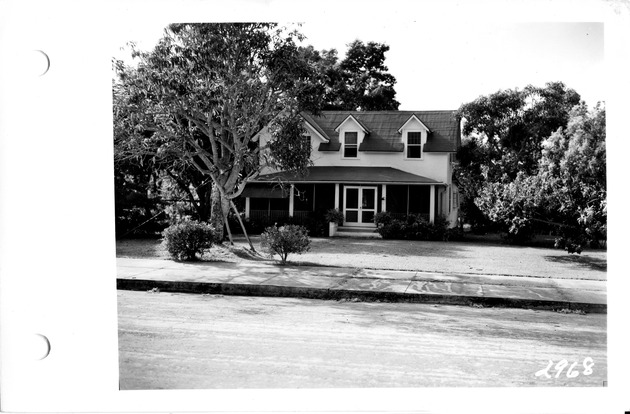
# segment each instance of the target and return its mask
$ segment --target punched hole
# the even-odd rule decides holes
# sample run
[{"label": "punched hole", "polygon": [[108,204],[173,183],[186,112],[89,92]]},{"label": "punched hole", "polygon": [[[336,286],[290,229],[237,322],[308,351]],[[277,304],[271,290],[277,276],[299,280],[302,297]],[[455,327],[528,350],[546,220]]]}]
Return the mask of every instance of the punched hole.
[{"label": "punched hole", "polygon": [[30,347],[29,354],[33,359],[38,360],[43,360],[49,355],[51,348],[50,342],[46,336],[39,334],[34,334],[31,338],[30,343]]},{"label": "punched hole", "polygon": [[34,50],[31,56],[30,68],[32,72],[35,76],[41,76],[45,75],[48,71],[50,67],[50,60],[48,56],[44,51],[40,50]]}]

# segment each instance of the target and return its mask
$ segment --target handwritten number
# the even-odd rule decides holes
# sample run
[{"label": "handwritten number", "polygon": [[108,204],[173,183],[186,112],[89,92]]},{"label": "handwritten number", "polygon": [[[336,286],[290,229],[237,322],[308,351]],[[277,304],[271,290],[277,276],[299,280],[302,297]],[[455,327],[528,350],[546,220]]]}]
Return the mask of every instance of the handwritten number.
[{"label": "handwritten number", "polygon": [[568,363],[568,361],[563,359],[556,364],[555,368],[557,371],[555,378],[559,378],[560,375],[562,371],[566,366]]},{"label": "handwritten number", "polygon": [[535,377],[544,376],[547,378],[551,378],[551,377],[548,372],[552,365],[553,365],[553,361],[551,360],[549,360],[549,362],[546,368],[542,369],[535,373]]},{"label": "handwritten number", "polygon": [[578,376],[579,374],[579,372],[577,371],[573,371],[573,370],[577,364],[577,362],[574,362],[568,369],[566,374],[567,378],[574,378]]},{"label": "handwritten number", "polygon": [[[556,371],[555,378],[559,378],[563,371],[568,365],[569,367],[566,373],[567,378],[574,378],[579,376],[580,372],[574,368],[578,365],[578,361],[574,362],[569,366],[569,363],[566,359],[562,359],[554,366],[554,362],[550,360],[545,368],[538,371],[535,374],[536,377],[541,377],[552,378],[549,372],[553,367]],[[595,364],[591,357],[586,357],[583,361],[583,375],[590,375],[593,373],[593,369],[592,369]]]},{"label": "handwritten number", "polygon": [[586,357],[583,362],[584,372],[583,370],[583,375],[591,375],[593,372],[592,367],[594,366],[594,362],[592,358],[588,357]]}]

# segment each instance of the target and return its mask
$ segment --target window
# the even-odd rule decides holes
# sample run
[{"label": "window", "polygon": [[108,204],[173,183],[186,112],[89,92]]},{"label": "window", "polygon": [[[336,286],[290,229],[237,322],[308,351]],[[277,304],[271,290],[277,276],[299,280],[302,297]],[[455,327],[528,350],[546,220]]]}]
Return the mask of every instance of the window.
[{"label": "window", "polygon": [[407,132],[407,150],[406,154],[407,158],[416,159],[421,159],[421,132]]},{"label": "window", "polygon": [[301,136],[304,147],[301,147],[307,149],[309,154],[311,154],[312,148],[312,142],[311,135],[307,134],[304,134]]},{"label": "window", "polygon": [[344,136],[344,140],[343,157],[346,158],[358,158],[358,132],[345,132]]}]

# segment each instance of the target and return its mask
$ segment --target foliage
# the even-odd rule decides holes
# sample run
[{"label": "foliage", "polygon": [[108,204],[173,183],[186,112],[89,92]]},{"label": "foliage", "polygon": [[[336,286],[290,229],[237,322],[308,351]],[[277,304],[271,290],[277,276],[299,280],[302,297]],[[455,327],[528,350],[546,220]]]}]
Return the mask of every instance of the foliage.
[{"label": "foliage", "polygon": [[385,225],[390,224],[393,219],[390,213],[391,212],[383,211],[375,214],[373,219],[375,224],[376,224],[378,228],[379,225]]},{"label": "foliage", "polygon": [[425,217],[412,214],[407,215],[404,220],[393,219],[388,211],[376,214],[374,220],[377,226],[377,231],[383,239],[425,240],[435,241],[448,239],[453,240],[455,234],[451,232],[447,232],[449,222],[444,217],[440,216],[435,218],[434,223],[430,223]]},{"label": "foliage", "polygon": [[[523,89],[502,90],[488,96],[482,96],[472,102],[462,105],[458,111],[458,116],[465,119],[463,130],[465,137],[458,152],[458,165],[454,168],[453,179],[462,194],[461,212],[464,220],[474,225],[488,226],[489,212],[482,209],[476,201],[484,187],[513,182],[521,172],[526,175],[536,174],[544,140],[559,128],[567,126],[571,109],[580,102],[580,95],[560,82],[552,82],[543,87],[528,86]],[[486,189],[498,196],[496,189]],[[523,228],[524,224],[517,227]]]},{"label": "foliage", "polygon": [[[128,67],[121,61],[113,62],[117,77],[114,82],[114,140],[116,173],[135,183],[134,196],[141,195],[154,203],[153,209],[181,200],[194,210],[184,212],[198,220],[210,220],[220,234],[223,230],[223,219],[231,203],[242,191],[248,178],[255,177],[264,166],[304,173],[310,162],[310,149],[301,138],[302,128],[298,113],[305,110],[316,113],[321,109],[396,109],[399,105],[395,98],[395,78],[388,73],[384,61],[388,45],[353,41],[344,60],[338,61],[336,50],[318,52],[311,47],[297,47],[296,42],[304,39],[296,30],[291,32],[274,24],[254,24],[173,24],[166,29],[163,37],[151,52],[138,51],[132,44],[134,58],[138,61],[137,67]],[[266,125],[272,136],[267,148],[259,148],[256,134]],[[124,200],[130,193],[120,180],[116,181],[117,200]],[[145,209],[145,204],[126,205],[117,211],[126,212],[133,208]],[[168,208],[173,220],[183,213],[177,208]],[[119,214],[121,227],[133,218]]]},{"label": "foliage", "polygon": [[261,246],[262,250],[267,252],[271,257],[275,254],[279,255],[281,260],[281,264],[285,264],[289,254],[293,253],[302,254],[310,249],[310,240],[308,236],[308,231],[302,226],[290,224],[279,227],[275,225],[266,228],[264,233],[261,236]]},{"label": "foliage", "polygon": [[153,236],[160,233],[167,226],[164,222],[165,217],[160,214],[163,208],[160,198],[155,195],[153,183],[151,175],[138,172],[134,174],[127,174],[121,170],[117,170],[114,177],[115,189],[115,225],[117,238],[132,236]]},{"label": "foliage", "polygon": [[[266,125],[276,134],[303,110],[318,110],[324,87],[313,65],[301,58],[295,42],[301,35],[267,23],[245,24],[172,24],[165,31],[164,36],[151,52],[134,51],[134,56],[140,60],[137,68],[126,67],[121,61],[115,62],[118,78],[114,88],[115,137],[121,142],[119,157],[133,159],[141,163],[148,159],[156,166],[163,166],[182,174],[194,174],[212,181],[212,222],[219,233],[223,232],[223,221],[230,207],[230,201],[242,193],[246,180],[256,176],[265,164],[259,155],[261,149],[256,143],[256,135]],[[307,160],[305,156],[289,157],[279,150],[292,143],[280,138],[264,160],[289,170],[300,170],[304,166],[294,160]],[[185,184],[191,183],[182,175]],[[287,160],[294,161],[285,166]],[[181,190],[191,187],[184,185]]]},{"label": "foliage", "polygon": [[567,240],[567,250],[575,250],[578,254],[582,248],[589,244],[593,246],[606,239],[607,231],[606,150],[605,108],[600,105],[590,112],[584,104],[575,108],[571,113],[571,118],[566,129],[560,130],[553,134],[544,143],[538,174],[532,181],[542,188],[540,200],[546,211],[553,212],[549,216],[554,222],[562,224],[557,232]]},{"label": "foliage", "polygon": [[463,229],[460,227],[456,226],[456,227],[446,229],[442,237],[443,241],[460,241],[465,239],[463,238],[465,238]]},{"label": "foliage", "polygon": [[335,223],[339,225],[343,224],[345,217],[343,213],[338,209],[328,209],[325,216],[327,222],[331,223]]},{"label": "foliage", "polygon": [[534,222],[543,222],[552,225],[559,237],[556,241],[556,247],[565,249],[570,253],[580,253],[587,244],[595,245],[606,238],[607,216],[606,185],[605,110],[601,105],[589,112],[585,105],[579,105],[572,109],[567,127],[559,129],[543,141],[537,171],[531,175],[520,171],[513,181],[505,175],[500,182],[488,182],[481,190],[475,202],[492,220],[504,224],[508,229],[510,238],[521,240],[531,237]]},{"label": "foliage", "polygon": [[185,220],[181,222],[170,226],[164,230],[163,235],[164,244],[166,249],[173,258],[177,260],[195,260],[197,254],[203,254],[204,251],[211,248],[215,238],[214,230],[209,224],[190,220]]},{"label": "foliage", "polygon": [[394,76],[388,73],[388,69],[385,63],[385,54],[389,49],[388,45],[369,41],[367,45],[358,39],[348,45],[346,57],[339,62],[336,49],[317,51],[311,46],[302,49],[302,54],[305,59],[317,65],[320,74],[324,76],[325,92],[323,109],[328,110],[397,110],[400,104],[395,98],[396,93],[394,87],[396,80]]},{"label": "foliage", "polygon": [[500,182],[489,182],[481,188],[479,196],[475,199],[475,203],[487,216],[491,221],[501,224],[507,229],[507,239],[514,243],[521,243],[530,240],[533,235],[533,224],[531,219],[538,209],[537,201],[538,195],[538,188],[530,184],[529,176],[521,172],[512,182],[505,174]]}]

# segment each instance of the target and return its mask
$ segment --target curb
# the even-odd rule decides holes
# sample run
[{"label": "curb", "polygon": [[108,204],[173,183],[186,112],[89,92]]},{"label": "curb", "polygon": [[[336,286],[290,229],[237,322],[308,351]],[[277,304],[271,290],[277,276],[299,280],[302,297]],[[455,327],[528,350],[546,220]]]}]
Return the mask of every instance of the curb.
[{"label": "curb", "polygon": [[459,295],[425,294],[413,294],[394,292],[354,290],[344,290],[304,287],[219,283],[163,281],[136,279],[123,279],[117,278],[117,290],[149,291],[155,288],[165,292],[230,295],[245,296],[304,298],[310,299],[331,300],[349,300],[415,303],[458,305],[488,307],[519,308],[556,311],[566,309],[573,311],[582,311],[588,313],[607,313],[607,305],[581,302],[537,300],[514,298],[486,297]]}]

